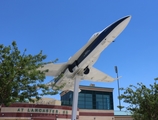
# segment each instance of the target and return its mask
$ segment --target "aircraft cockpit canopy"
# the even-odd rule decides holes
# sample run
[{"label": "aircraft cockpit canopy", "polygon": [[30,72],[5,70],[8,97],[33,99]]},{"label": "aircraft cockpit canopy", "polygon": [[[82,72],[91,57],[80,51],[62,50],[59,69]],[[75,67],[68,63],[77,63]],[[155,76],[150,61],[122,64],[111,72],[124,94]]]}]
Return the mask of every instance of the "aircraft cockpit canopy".
[{"label": "aircraft cockpit canopy", "polygon": [[100,34],[102,32],[97,32],[93,34],[89,40],[90,40],[94,37]]}]

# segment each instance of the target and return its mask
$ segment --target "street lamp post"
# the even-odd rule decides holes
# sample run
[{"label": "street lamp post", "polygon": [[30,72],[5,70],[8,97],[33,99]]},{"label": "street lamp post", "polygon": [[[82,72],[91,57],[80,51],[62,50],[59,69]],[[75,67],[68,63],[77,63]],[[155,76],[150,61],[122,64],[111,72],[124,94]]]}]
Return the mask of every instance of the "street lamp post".
[{"label": "street lamp post", "polygon": [[[115,71],[117,75],[117,79],[118,91],[118,96],[120,96],[120,91],[119,82],[118,73],[118,69],[116,65],[115,67]],[[121,112],[121,102],[119,98],[118,97],[119,101],[119,108]]]}]

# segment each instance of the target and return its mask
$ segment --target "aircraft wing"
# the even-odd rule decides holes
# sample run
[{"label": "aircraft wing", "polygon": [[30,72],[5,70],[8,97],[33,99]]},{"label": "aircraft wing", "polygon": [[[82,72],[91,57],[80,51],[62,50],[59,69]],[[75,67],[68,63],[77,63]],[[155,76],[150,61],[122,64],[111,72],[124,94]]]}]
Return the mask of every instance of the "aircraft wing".
[{"label": "aircraft wing", "polygon": [[108,75],[93,67],[90,69],[90,70],[89,74],[85,75],[84,78],[86,80],[90,80],[96,82],[111,82],[115,80],[115,79]]},{"label": "aircraft wing", "polygon": [[46,72],[46,76],[57,76],[66,68],[68,64],[67,63],[53,64],[55,63],[51,63],[44,65],[44,67],[37,69],[39,70],[43,71],[41,70],[47,70],[47,69],[50,71]]}]

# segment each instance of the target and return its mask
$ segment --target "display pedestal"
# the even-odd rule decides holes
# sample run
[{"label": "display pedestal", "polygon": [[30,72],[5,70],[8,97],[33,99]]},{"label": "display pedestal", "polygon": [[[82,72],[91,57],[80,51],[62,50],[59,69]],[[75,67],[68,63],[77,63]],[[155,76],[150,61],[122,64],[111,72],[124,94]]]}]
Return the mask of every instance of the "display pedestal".
[{"label": "display pedestal", "polygon": [[73,100],[72,111],[72,115],[71,120],[76,120],[77,115],[78,101],[79,85],[80,81],[79,75],[78,77],[77,75],[75,78],[74,88],[73,95]]}]

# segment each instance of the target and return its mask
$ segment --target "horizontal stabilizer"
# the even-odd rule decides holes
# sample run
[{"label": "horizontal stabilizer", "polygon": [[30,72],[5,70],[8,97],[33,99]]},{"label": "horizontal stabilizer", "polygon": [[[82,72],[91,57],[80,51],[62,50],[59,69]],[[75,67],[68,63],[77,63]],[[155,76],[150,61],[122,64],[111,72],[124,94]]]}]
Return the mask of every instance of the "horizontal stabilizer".
[{"label": "horizontal stabilizer", "polygon": [[90,80],[96,82],[113,82],[115,79],[108,75],[93,67],[90,69],[90,70],[89,74],[85,75],[84,78],[86,80]]},{"label": "horizontal stabilizer", "polygon": [[[74,88],[72,88],[70,89],[67,90],[74,91]],[[81,92],[80,88],[78,91],[79,92]]]},{"label": "horizontal stabilizer", "polygon": [[46,76],[58,76],[62,71],[63,70],[69,65],[67,63],[63,63],[57,64],[52,63],[44,65],[44,67],[37,69],[39,70],[43,71],[41,70],[48,70],[46,69],[50,70],[46,73]]}]

